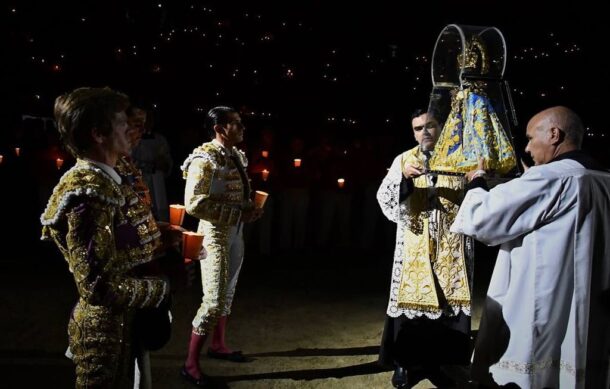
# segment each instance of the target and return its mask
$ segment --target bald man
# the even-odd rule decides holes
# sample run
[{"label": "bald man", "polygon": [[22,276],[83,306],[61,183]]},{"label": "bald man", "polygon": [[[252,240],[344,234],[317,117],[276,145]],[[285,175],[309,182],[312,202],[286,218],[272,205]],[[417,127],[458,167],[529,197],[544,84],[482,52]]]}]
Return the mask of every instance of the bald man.
[{"label": "bald man", "polygon": [[610,285],[610,174],[600,169],[593,160],[580,150],[584,131],[581,119],[566,107],[554,107],[541,112],[531,119],[527,127],[528,143],[526,149],[536,163],[520,177],[488,191],[479,183],[486,178],[480,169],[466,175],[474,188],[467,193],[450,231],[467,235],[489,245],[501,245],[488,291],[472,363],[472,378],[484,387],[512,384],[524,388],[608,388],[610,341],[609,289]]}]

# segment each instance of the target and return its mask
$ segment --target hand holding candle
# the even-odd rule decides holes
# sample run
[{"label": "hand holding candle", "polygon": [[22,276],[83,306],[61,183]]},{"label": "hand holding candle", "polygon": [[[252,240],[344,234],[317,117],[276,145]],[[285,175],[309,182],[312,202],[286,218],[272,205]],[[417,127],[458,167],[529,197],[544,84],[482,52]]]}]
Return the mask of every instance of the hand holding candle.
[{"label": "hand holding candle", "polygon": [[62,158],[57,158],[55,162],[56,162],[56,166],[59,171],[63,165],[64,161]]},{"label": "hand holding candle", "polygon": [[269,170],[265,169],[263,169],[262,173],[261,171],[261,176],[263,181],[267,181],[267,180],[269,176],[269,172],[270,174]]},{"label": "hand holding candle", "polygon": [[345,179],[341,178],[340,177],[337,181],[338,186],[340,189],[344,188],[345,184]]}]

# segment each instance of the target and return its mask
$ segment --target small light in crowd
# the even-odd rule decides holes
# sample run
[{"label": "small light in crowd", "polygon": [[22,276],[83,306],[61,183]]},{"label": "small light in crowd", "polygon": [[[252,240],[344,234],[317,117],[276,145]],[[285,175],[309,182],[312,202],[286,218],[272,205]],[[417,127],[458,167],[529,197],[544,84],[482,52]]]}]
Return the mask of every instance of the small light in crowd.
[{"label": "small light in crowd", "polygon": [[269,174],[270,173],[269,170],[265,169],[261,172],[261,176],[263,181],[267,181]]},{"label": "small light in crowd", "polygon": [[64,161],[62,158],[57,158],[55,162],[56,164],[57,169],[60,170],[62,168]]},{"label": "small light in crowd", "polygon": [[35,95],[35,97],[34,95],[35,99],[40,100],[40,95]]},{"label": "small light in crowd", "polygon": [[345,179],[341,178],[340,177],[337,181],[338,186],[340,189],[344,188],[345,184]]},{"label": "small light in crowd", "polygon": [[262,150],[261,154],[263,158],[268,158],[269,154],[270,153],[266,150]]},{"label": "small light in crowd", "polygon": [[157,4],[158,8],[162,8],[162,4],[160,3]]},{"label": "small light in crowd", "polygon": [[3,155],[0,154],[0,164],[2,164],[3,160]]},{"label": "small light in crowd", "polygon": [[53,64],[52,70],[55,72],[60,72],[61,70],[61,68],[59,64],[55,64],[54,66]]},{"label": "small light in crowd", "polygon": [[302,160],[300,159],[294,159],[294,167],[298,168],[299,167],[301,166]]},{"label": "small light in crowd", "polygon": [[19,157],[20,155],[20,147],[15,147],[15,150],[14,148],[16,156]]}]

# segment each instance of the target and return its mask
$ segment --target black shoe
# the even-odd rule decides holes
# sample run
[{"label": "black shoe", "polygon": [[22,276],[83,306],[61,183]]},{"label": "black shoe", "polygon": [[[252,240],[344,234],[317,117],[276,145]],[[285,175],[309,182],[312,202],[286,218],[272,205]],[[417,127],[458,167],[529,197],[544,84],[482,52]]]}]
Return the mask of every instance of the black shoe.
[{"label": "black shoe", "polygon": [[183,367],[180,372],[181,375],[185,380],[198,387],[208,389],[214,389],[227,388],[228,386],[215,381],[210,377],[202,373],[200,378],[196,378],[189,373],[186,369],[186,367]]},{"label": "black shoe", "polygon": [[408,379],[407,370],[399,366],[395,368],[391,381],[393,386],[397,388],[405,389],[410,387],[409,384]]}]

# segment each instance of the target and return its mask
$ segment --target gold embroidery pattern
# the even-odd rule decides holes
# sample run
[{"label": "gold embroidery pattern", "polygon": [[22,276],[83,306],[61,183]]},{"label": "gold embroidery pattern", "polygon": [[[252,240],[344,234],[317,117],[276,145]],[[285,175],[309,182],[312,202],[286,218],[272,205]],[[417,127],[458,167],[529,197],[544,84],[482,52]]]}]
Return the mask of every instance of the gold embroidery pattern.
[{"label": "gold embroidery pattern", "polygon": [[[128,219],[121,208],[126,204],[118,185],[103,172],[85,161],[78,161],[75,167],[64,175],[54,190],[46,210],[42,217],[44,236],[52,238],[65,258],[72,273],[80,298],[69,323],[70,347],[76,366],[76,387],[113,387],[118,383],[126,383],[125,373],[129,366],[124,358],[129,336],[124,325],[125,316],[131,307],[158,306],[168,293],[167,283],[159,279],[141,279],[130,277],[125,270],[126,266],[124,257],[118,255],[113,232]],[[74,205],[85,204],[84,214]]]},{"label": "gold embroidery pattern", "polygon": [[398,307],[403,308],[428,311],[432,308],[438,308],[439,304],[433,278],[432,269],[430,261],[430,239],[428,231],[428,220],[426,217],[423,221],[423,230],[421,235],[416,235],[407,229],[405,241],[411,243],[406,246],[405,251],[407,258],[404,262],[403,267],[398,298]]},{"label": "gold embroidery pattern", "polygon": [[201,220],[197,231],[204,234],[204,246],[207,252],[207,256],[205,260],[199,262],[201,267],[202,285],[203,295],[201,304],[192,323],[193,328],[193,332],[202,335],[208,334],[216,324],[221,313],[224,309],[229,272],[229,226],[220,226]]},{"label": "gold embroidery pattern", "polygon": [[450,227],[454,221],[463,197],[463,181],[461,177],[439,176],[436,184],[439,188],[438,197],[442,210],[439,214],[439,220],[436,241],[438,242],[434,265],[434,271],[447,300],[450,305],[461,306],[470,306],[470,289],[465,264],[464,243],[464,236],[450,232]]},{"label": "gold embroidery pattern", "polygon": [[[449,228],[456,216],[463,194],[463,186],[461,177],[438,176],[435,188],[429,188],[425,176],[421,176],[413,180],[414,190],[407,199],[405,211],[400,213],[405,217],[403,248],[400,254],[401,268],[397,291],[395,295],[397,308],[429,313],[433,315],[440,315],[443,310],[439,303],[437,292],[443,292],[444,298],[455,313],[462,309],[470,310],[470,288],[466,269],[463,236],[449,232]],[[402,154],[401,167],[407,164],[423,166],[423,156],[417,147]],[[434,236],[430,236],[430,219],[433,215],[436,219],[436,230]],[[434,275],[438,281],[438,291]]]},{"label": "gold embroidery pattern", "polygon": [[[199,219],[208,221],[215,224],[232,225],[237,224],[241,216],[241,211],[251,199],[244,198],[244,189],[240,174],[237,168],[226,150],[213,142],[208,142],[197,148],[193,152],[186,160],[182,166],[186,180],[185,197],[185,204],[187,212]],[[236,153],[241,162],[247,165],[244,155],[234,148],[232,152]]]},{"label": "gold embroidery pattern", "polygon": [[505,174],[516,166],[516,156],[512,145],[501,122],[482,87],[477,84],[461,90],[455,90],[452,97],[451,110],[439,137],[435,149],[435,153],[430,162],[431,169],[440,171],[465,173],[476,168],[480,158],[484,158],[486,168],[494,170],[501,174]]}]

